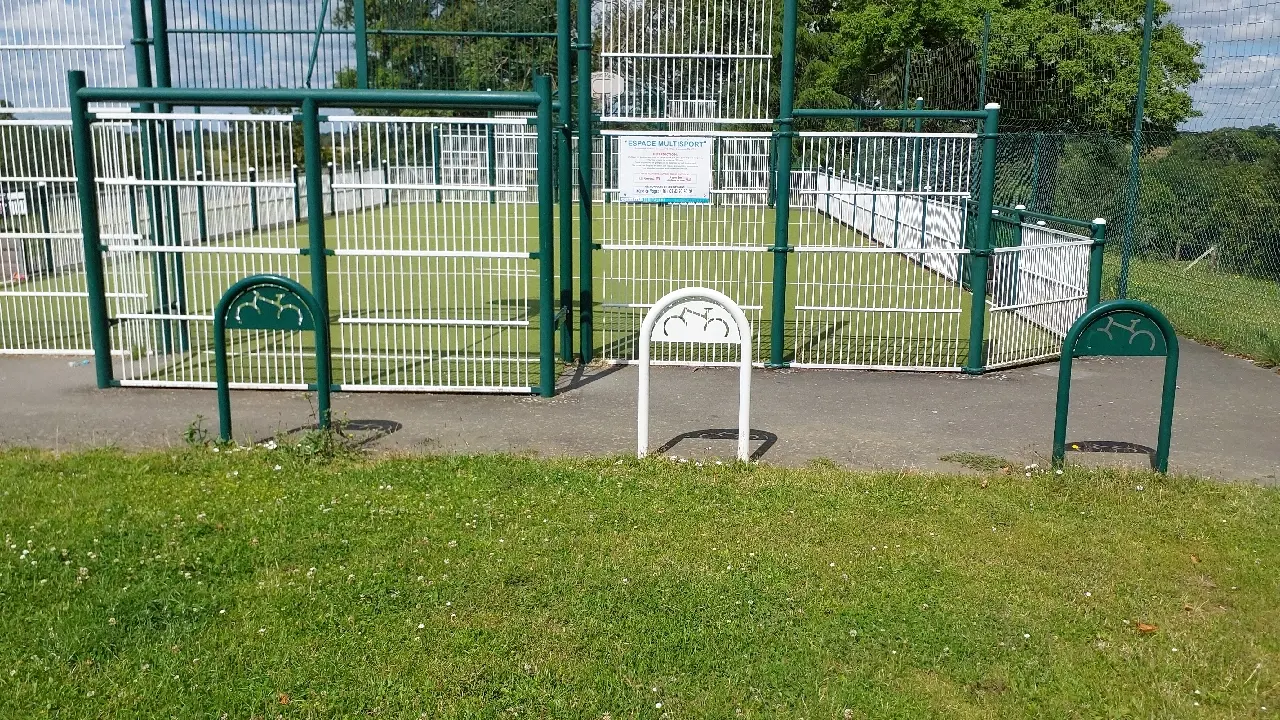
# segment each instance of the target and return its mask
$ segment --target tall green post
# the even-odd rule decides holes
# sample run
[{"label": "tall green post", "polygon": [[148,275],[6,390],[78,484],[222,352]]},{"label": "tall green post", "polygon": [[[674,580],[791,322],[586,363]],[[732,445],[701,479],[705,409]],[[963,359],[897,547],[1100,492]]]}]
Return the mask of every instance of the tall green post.
[{"label": "tall green post", "polygon": [[1142,43],[1140,53],[1139,73],[1131,147],[1131,154],[1126,198],[1125,223],[1121,251],[1121,265],[1118,278],[1117,293],[1119,298],[1128,298],[1128,282],[1129,268],[1133,250],[1135,228],[1138,210],[1138,198],[1140,179],[1140,160],[1143,141],[1143,128],[1154,20],[1155,0],[1146,0]]},{"label": "tall green post", "polygon": [[[197,221],[198,239],[200,244],[206,244],[209,240],[207,221],[206,193],[203,184],[198,184],[195,188],[197,211]],[[205,179],[205,172],[202,131],[202,123],[198,120],[194,125],[195,133],[194,156],[195,167],[194,174],[198,182],[203,183]],[[200,113],[200,106],[193,107],[195,113]]]},{"label": "tall green post", "polygon": [[591,20],[591,0],[577,0],[577,24],[575,48],[577,55],[578,109],[577,117],[578,143],[579,228],[580,280],[579,310],[580,326],[580,357],[583,364],[591,362],[594,349],[593,326],[593,253],[594,249],[593,236],[592,131],[591,64],[592,37]]},{"label": "tall green post", "polygon": [[[155,86],[162,88],[171,88],[170,53],[166,0],[152,0],[151,14],[152,18],[155,72]],[[173,285],[173,298],[166,306],[166,312],[173,310],[179,315],[187,315],[185,256],[179,252],[172,257]],[[168,188],[168,208],[166,213],[168,244],[174,246],[182,246],[181,214],[179,195],[179,188],[175,185]],[[167,178],[177,179],[177,138],[173,126],[170,122],[165,127],[162,138]],[[189,349],[189,321],[181,320],[177,322],[179,330],[179,346],[182,351]],[[157,109],[160,113],[172,112],[172,106],[162,102]],[[154,215],[151,221],[157,230],[162,225]],[[165,244],[161,235],[157,232],[157,244]]]},{"label": "tall green post", "polygon": [[[327,171],[329,182],[329,204],[331,213],[336,217],[337,213],[336,200],[336,187],[335,189],[336,180],[335,165],[333,161],[329,161],[327,165]],[[311,204],[308,197],[308,207],[309,217],[317,217],[310,214]],[[311,192],[311,187],[308,182],[308,196]],[[323,203],[320,208],[323,210]],[[321,215],[319,217],[323,218],[325,216]]]},{"label": "tall green post", "polygon": [[[923,163],[922,159],[923,149],[923,141],[917,138],[913,140],[913,175],[912,190],[919,191]],[[923,117],[917,117],[914,121],[914,125],[913,129],[916,134],[920,134],[923,129]],[[919,111],[923,111],[924,107],[924,97],[917,97],[915,104],[915,110]]]},{"label": "tall green post", "polygon": [[[488,184],[491,188],[497,185],[496,133],[494,125],[491,123],[485,126],[486,142],[486,157],[487,179]],[[491,190],[488,194],[490,204],[496,204],[497,193]],[[491,118],[493,114],[491,110],[488,114]]]},{"label": "tall green post", "polygon": [[1030,207],[1033,212],[1041,211],[1041,204],[1039,203],[1040,185],[1040,161],[1041,133],[1037,131],[1033,135],[1032,162],[1032,170]]},{"label": "tall green post", "polygon": [[293,200],[293,213],[295,223],[299,223],[301,219],[301,202],[299,184],[299,170],[298,166],[295,162],[292,166]]},{"label": "tall green post", "polygon": [[1092,239],[1089,258],[1089,271],[1086,309],[1090,309],[1100,303],[1102,282],[1105,242],[1106,220],[1099,217],[1093,220],[1091,233]]},{"label": "tall green post", "polygon": [[[441,131],[439,126],[433,125],[431,128],[431,141],[433,164],[433,181],[436,186],[442,185],[442,150]],[[443,202],[442,190],[437,189],[435,193],[435,201],[438,205]]]},{"label": "tall green post", "polygon": [[[557,159],[557,171],[559,202],[560,265],[558,322],[560,330],[559,339],[562,360],[570,363],[573,359],[573,231],[572,124],[571,61],[570,0],[557,0],[557,70],[556,87],[559,103]],[[591,202],[590,194],[583,196],[581,202]],[[590,146],[589,136],[585,141]]]},{"label": "tall green post", "polygon": [[[311,281],[311,290],[317,302],[321,317],[317,318],[317,324],[323,323],[328,328],[330,322],[329,297],[327,282],[327,263],[321,163],[321,146],[319,113],[316,100],[310,97],[302,99],[301,110],[303,127],[304,169],[307,193],[308,231],[308,251]],[[326,362],[330,362],[332,358],[326,358]]]},{"label": "tall green post", "polygon": [[255,167],[248,167],[250,211],[251,227],[253,232],[257,233],[260,229],[259,206],[259,200],[257,184],[257,171]]},{"label": "tall green post", "polygon": [[987,79],[989,59],[989,50],[991,26],[991,13],[988,11],[984,13],[983,30],[981,43],[980,70],[977,108],[984,108],[986,104],[986,95]]},{"label": "tall green post", "polygon": [[995,176],[999,105],[992,103],[985,106],[986,116],[983,124],[981,169],[978,200],[974,225],[974,239],[970,253],[971,259],[970,288],[972,296],[968,356],[963,371],[967,374],[981,374],[984,369],[983,349],[987,303],[987,284],[992,242],[992,217]]},{"label": "tall green post", "polygon": [[553,219],[554,195],[551,170],[554,155],[552,138],[553,126],[551,81],[549,76],[537,75],[534,79],[534,90],[539,96],[537,120],[538,128],[538,222],[539,302],[539,394],[543,397],[551,397],[555,395],[556,367],[555,351],[554,266],[554,223]]},{"label": "tall green post", "polygon": [[797,0],[785,0],[783,14],[782,54],[780,73],[780,110],[775,134],[777,150],[777,183],[774,245],[769,249],[773,254],[773,271],[769,367],[785,367],[785,334],[786,312],[787,254],[792,251],[789,245],[789,221],[792,156],[795,59],[796,47]]},{"label": "tall green post", "polygon": [[[38,206],[41,228],[41,232],[47,235],[51,233],[51,225],[49,211],[49,192],[47,182],[37,182],[35,200]],[[47,276],[53,275],[55,271],[55,262],[52,239],[46,238],[44,242],[45,267],[44,271]]]},{"label": "tall green post", "polygon": [[[382,183],[385,185],[390,185],[389,162],[385,159],[381,159],[381,171]],[[390,207],[391,203],[391,189],[384,187],[383,195],[384,207]]]},{"label": "tall green post", "polygon": [[366,0],[353,0],[354,30],[355,34],[356,82],[358,88],[364,89],[369,87],[368,76],[367,16],[366,9]]},{"label": "tall green post", "polygon": [[[905,49],[905,65],[902,92],[901,108],[906,110],[909,106],[908,101],[910,90],[911,74],[912,56],[910,48]],[[908,123],[904,117],[900,122],[900,130],[905,132]]]},{"label": "tall green post", "polygon": [[87,85],[84,71],[69,71],[67,77],[72,125],[73,158],[76,174],[82,233],[90,331],[94,355],[97,386],[104,390],[112,385],[113,371],[110,350],[109,321],[105,289],[105,275],[100,235],[101,231],[96,190],[96,172],[92,145],[91,120],[87,104],[77,93]]}]

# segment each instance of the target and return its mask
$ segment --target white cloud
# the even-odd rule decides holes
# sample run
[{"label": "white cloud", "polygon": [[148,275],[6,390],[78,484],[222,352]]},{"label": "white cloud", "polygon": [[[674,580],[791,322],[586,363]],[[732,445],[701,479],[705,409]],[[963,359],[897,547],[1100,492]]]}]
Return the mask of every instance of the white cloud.
[{"label": "white cloud", "polygon": [[1190,90],[1196,109],[1203,115],[1184,124],[1186,129],[1201,130],[1224,126],[1244,126],[1280,122],[1280,0],[1172,0],[1168,21],[1183,28],[1185,37],[1202,45],[1200,60],[1204,66],[1201,79]]}]

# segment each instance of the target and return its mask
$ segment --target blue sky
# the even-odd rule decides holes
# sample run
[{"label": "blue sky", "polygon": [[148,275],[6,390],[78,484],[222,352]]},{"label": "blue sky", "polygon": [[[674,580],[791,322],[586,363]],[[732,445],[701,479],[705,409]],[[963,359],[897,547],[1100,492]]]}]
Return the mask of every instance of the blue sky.
[{"label": "blue sky", "polygon": [[[127,0],[0,0],[0,96],[21,107],[66,107],[64,81],[67,67],[86,68],[92,84],[117,85],[133,83],[132,54],[127,44],[130,34]],[[1229,125],[1280,124],[1280,0],[1169,0],[1173,8],[1169,20],[1183,27],[1187,38],[1202,43],[1203,76],[1191,90],[1196,108],[1204,115],[1188,122],[1185,129],[1200,130]],[[305,35],[273,42],[255,38],[246,46],[235,46],[225,36],[202,36],[182,49],[175,72],[179,81],[187,68],[203,67],[253,85],[267,68],[298,67],[299,83],[311,45]],[[244,27],[261,26],[257,18],[283,17],[297,12],[302,0],[260,0],[226,4],[229,12],[250,9],[254,17],[218,17],[220,26],[229,19]],[[5,49],[18,44],[112,46],[57,53]],[[334,62],[321,62],[312,86],[328,86],[341,60],[335,56]],[[214,18],[171,18],[175,26],[210,27]],[[332,37],[330,55],[345,55],[346,37]]]}]

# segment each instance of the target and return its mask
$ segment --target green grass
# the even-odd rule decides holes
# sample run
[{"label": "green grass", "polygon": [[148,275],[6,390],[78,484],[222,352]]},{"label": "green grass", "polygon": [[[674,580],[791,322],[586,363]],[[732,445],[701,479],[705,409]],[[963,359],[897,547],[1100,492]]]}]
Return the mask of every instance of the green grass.
[{"label": "green grass", "polygon": [[451,457],[309,464],[287,450],[215,454],[205,449],[133,456],[108,451],[62,456],[18,450],[0,454],[0,602],[0,716],[7,717],[744,717],[748,718],[1269,717],[1280,703],[1280,574],[1280,498],[1274,490],[1102,470],[979,478],[937,475],[852,473],[817,465],[801,470],[623,460],[544,461],[503,457]]},{"label": "green grass", "polygon": [[[380,257],[330,257],[330,307],[348,317],[406,318],[457,318],[530,321],[529,328],[337,326],[333,332],[338,382],[429,385],[446,384],[477,367],[470,357],[496,357],[469,381],[479,384],[536,385],[537,311],[537,262],[532,260]],[[800,254],[792,255],[788,267],[786,354],[799,363],[960,366],[967,353],[971,294],[900,255]],[[672,288],[699,282],[725,291],[744,305],[765,308],[749,312],[762,340],[770,337],[769,308],[773,298],[771,254],[763,253],[627,251],[611,250],[595,252],[596,356],[629,357],[643,308],[616,308],[607,304],[648,302]],[[327,244],[334,248],[536,251],[536,207],[448,203],[401,205],[326,219]],[[597,240],[686,245],[718,243],[762,247],[772,244],[774,212],[767,208],[639,206],[613,204],[596,206],[594,230]],[[309,263],[306,257],[191,254],[184,257],[188,314],[209,314],[226,287],[250,272],[281,272],[309,283]],[[13,347],[18,333],[47,338],[49,332],[85,333],[85,309],[77,302],[61,323],[23,322],[18,298],[0,298],[0,344]],[[792,215],[792,244],[867,245],[869,240],[821,215],[796,210]],[[149,363],[141,372],[154,379],[212,378],[212,354],[197,352]],[[132,321],[113,330],[113,348],[138,356],[163,348],[157,325]],[[233,378],[257,381],[263,355],[276,350],[277,339],[254,339],[233,358]],[[267,247],[305,247],[306,223],[266,230],[238,242]],[[109,269],[109,277],[131,277],[132,289],[115,280],[111,290],[154,293],[156,283],[150,259],[144,258],[132,274]],[[1014,318],[988,325],[990,339],[999,343],[1001,336],[1040,337],[1048,352],[1053,339]],[[902,312],[796,312],[796,305],[828,307],[894,307]],[[209,348],[209,323],[190,323],[191,347]],[[26,282],[23,290],[67,289],[67,277]],[[959,312],[919,314],[912,309],[946,307]],[[757,359],[766,359],[770,349],[766,342],[756,344]],[[83,278],[74,277],[74,289],[83,291]],[[113,301],[113,314],[127,308]],[[606,237],[606,227],[624,237]]]},{"label": "green grass", "polygon": [[[1200,265],[1187,271],[1186,264],[1135,258],[1130,264],[1129,296],[1154,304],[1167,315],[1178,333],[1233,354],[1241,355],[1271,366],[1280,365],[1280,282],[1220,272]],[[1107,287],[1113,289],[1119,265],[1109,257]]]}]

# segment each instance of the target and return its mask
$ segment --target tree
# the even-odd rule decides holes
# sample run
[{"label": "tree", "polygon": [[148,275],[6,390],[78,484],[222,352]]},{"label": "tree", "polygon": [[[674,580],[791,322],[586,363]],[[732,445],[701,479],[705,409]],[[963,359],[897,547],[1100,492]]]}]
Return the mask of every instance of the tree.
[{"label": "tree", "polygon": [[[554,32],[556,28],[556,0],[460,0],[456,2],[409,0],[366,0],[370,86],[385,88],[499,90],[528,90],[535,73],[554,74],[556,59],[554,40],[546,38],[440,35],[389,35],[382,31],[485,32],[509,33]],[[335,15],[339,25],[354,26],[354,1],[342,0]],[[343,88],[357,85],[354,67],[340,72],[336,83]]]},{"label": "tree", "polygon": [[[818,86],[809,93],[833,92],[847,104],[900,106],[906,81],[906,50],[912,53],[907,102],[922,94],[933,108],[969,108],[977,105],[984,12],[992,13],[986,100],[1002,103],[1003,127],[1055,129],[1077,132],[1104,131],[1120,134],[1131,133],[1142,35],[1144,0],[1077,0],[1073,8],[1055,0],[806,0],[811,26],[805,44],[827,54],[807,60],[802,71],[803,84]],[[1171,8],[1164,2],[1157,2],[1145,118],[1150,130],[1171,130],[1195,113],[1186,87],[1200,78],[1199,46],[1186,40],[1180,28],[1164,21]]]}]

